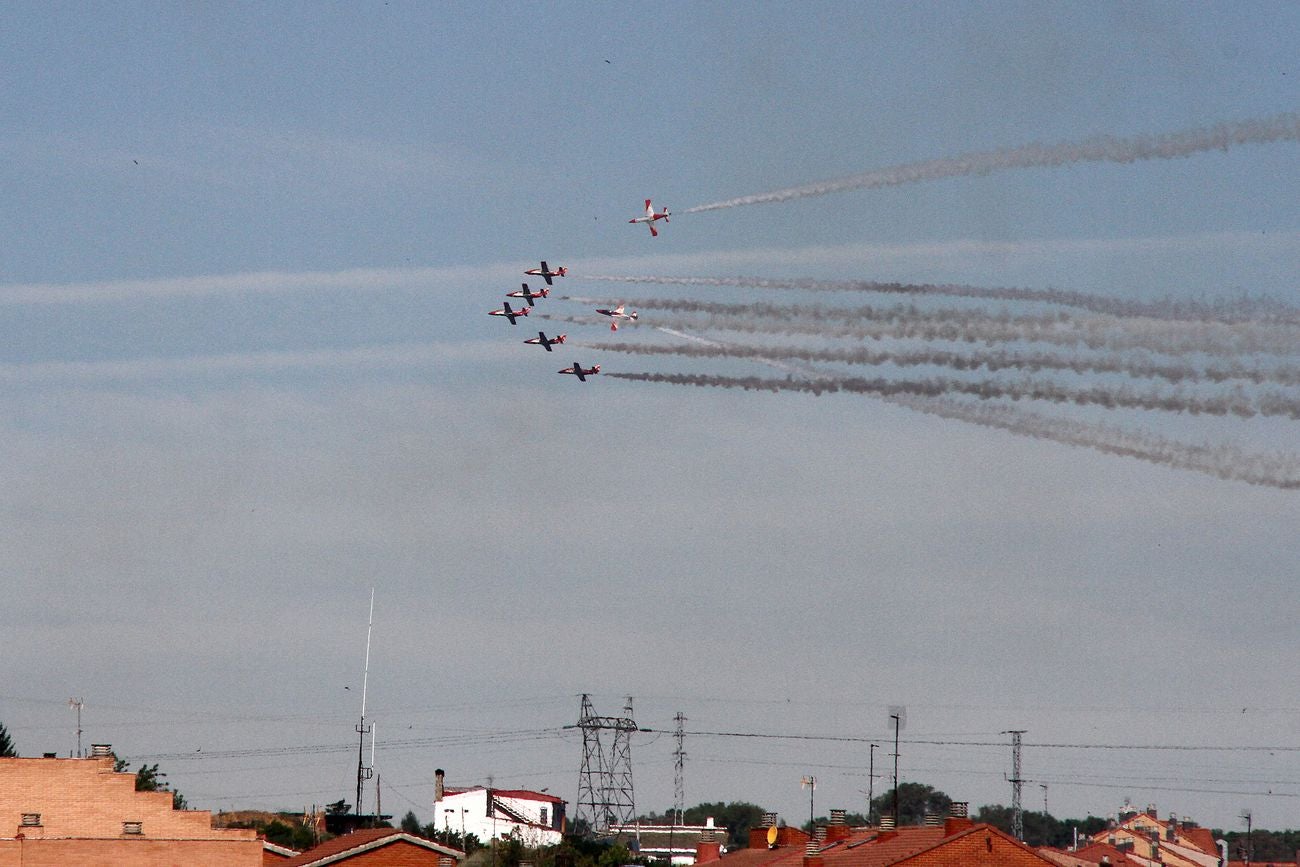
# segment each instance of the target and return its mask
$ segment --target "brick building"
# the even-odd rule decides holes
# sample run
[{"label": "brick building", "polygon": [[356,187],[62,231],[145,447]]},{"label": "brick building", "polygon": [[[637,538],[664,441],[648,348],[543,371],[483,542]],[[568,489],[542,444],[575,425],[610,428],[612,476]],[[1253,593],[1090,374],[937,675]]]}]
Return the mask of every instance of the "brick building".
[{"label": "brick building", "polygon": [[114,772],[114,759],[108,748],[98,748],[92,758],[0,758],[0,867],[65,867],[76,864],[92,864],[101,867],[261,867],[264,847],[253,830],[213,829],[209,811],[172,809],[172,792],[135,792],[135,774]]}]

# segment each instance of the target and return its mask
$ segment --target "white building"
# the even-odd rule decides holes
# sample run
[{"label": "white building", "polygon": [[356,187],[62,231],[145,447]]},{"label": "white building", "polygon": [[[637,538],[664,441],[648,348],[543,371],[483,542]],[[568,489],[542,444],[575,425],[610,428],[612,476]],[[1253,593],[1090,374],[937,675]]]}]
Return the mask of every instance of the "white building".
[{"label": "white building", "polygon": [[561,843],[566,823],[563,799],[541,792],[474,787],[466,789],[448,788],[442,791],[440,800],[435,800],[436,826],[441,829],[474,835],[484,842],[516,836],[527,846],[555,845]]}]

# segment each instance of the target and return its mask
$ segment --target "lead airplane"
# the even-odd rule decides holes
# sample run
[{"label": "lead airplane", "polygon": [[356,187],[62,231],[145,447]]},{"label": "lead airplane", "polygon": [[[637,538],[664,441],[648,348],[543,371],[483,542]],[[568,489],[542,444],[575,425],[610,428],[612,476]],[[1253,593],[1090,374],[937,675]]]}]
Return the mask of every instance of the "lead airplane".
[{"label": "lead airplane", "polygon": [[558,344],[563,344],[568,336],[562,333],[554,338],[547,338],[544,332],[539,331],[537,338],[528,339],[522,342],[527,344],[540,345],[549,352],[553,351],[551,347]]},{"label": "lead airplane", "polygon": [[529,269],[523,273],[529,276],[538,276],[543,277],[548,286],[553,285],[552,277],[562,277],[567,275],[567,268],[561,266],[556,271],[551,271],[548,266],[547,262],[543,260],[540,263],[541,268]]},{"label": "lead airplane", "polygon": [[597,308],[596,312],[611,318],[611,331],[618,331],[618,320],[633,321],[639,317],[636,311],[629,313],[624,312],[625,305],[621,304],[613,309],[603,309]]},{"label": "lead airplane", "polygon": [[579,380],[585,382],[587,376],[599,374],[600,370],[600,365],[595,365],[584,370],[581,365],[575,362],[573,366],[558,371],[559,374],[568,374],[577,376]]},{"label": "lead airplane", "polygon": [[516,317],[521,316],[526,316],[530,313],[528,308],[523,308],[519,310],[513,310],[509,302],[504,302],[503,310],[498,310],[490,311],[488,315],[495,316],[503,316],[507,317],[512,325],[517,325]]},{"label": "lead airplane", "polygon": [[656,213],[653,208],[651,199],[645,199],[645,215],[640,217],[633,218],[628,221],[630,223],[646,223],[650,230],[652,237],[657,237],[658,233],[654,226],[654,222],[661,219],[667,223],[670,212],[666,209],[662,212]]},{"label": "lead airplane", "polygon": [[542,289],[537,292],[531,292],[527,283],[521,283],[521,290],[509,293],[508,292],[506,297],[525,299],[529,306],[534,306],[534,299],[549,297],[549,289]]}]

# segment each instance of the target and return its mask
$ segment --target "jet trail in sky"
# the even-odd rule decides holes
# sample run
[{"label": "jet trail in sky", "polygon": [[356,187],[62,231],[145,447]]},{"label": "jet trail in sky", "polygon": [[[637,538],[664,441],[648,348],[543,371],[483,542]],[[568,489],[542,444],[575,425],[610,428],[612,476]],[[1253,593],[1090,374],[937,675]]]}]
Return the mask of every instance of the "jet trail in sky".
[{"label": "jet trail in sky", "polygon": [[1124,138],[1102,136],[1082,141],[1049,145],[1035,144],[900,165],[843,177],[705,204],[686,209],[683,214],[818,196],[849,190],[881,188],[949,177],[984,175],[1013,168],[1054,167],[1079,163],[1100,162],[1128,163],[1142,160],[1182,158],[1195,153],[1253,143],[1300,140],[1300,114],[1286,113],[1271,117],[1190,129],[1171,133]]},{"label": "jet trail in sky", "polygon": [[1102,424],[1088,423],[1045,415],[1018,407],[988,403],[972,403],[951,398],[898,395],[886,399],[891,403],[936,416],[1011,432],[1019,435],[1087,448],[1104,453],[1129,457],[1173,468],[1191,470],[1219,478],[1286,490],[1300,490],[1300,456],[1284,453],[1264,454],[1248,452],[1232,444],[1192,444],[1169,439],[1151,432]]},{"label": "jet trail in sky", "polygon": [[585,275],[585,279],[608,282],[672,285],[688,285],[833,292],[850,292],[951,297],[992,300],[1043,302],[1114,316],[1232,323],[1254,321],[1300,324],[1300,308],[1278,300],[1263,298],[1246,298],[1207,302],[1167,299],[1151,302],[1141,302],[1076,291],[1011,287],[981,287],[959,284],[935,284],[848,280],[789,279],[757,277],[710,277]]},{"label": "jet trail in sky", "polygon": [[1239,392],[1209,396],[1197,396],[1157,389],[1140,392],[1126,387],[1099,385],[1075,388],[1044,380],[1024,379],[1008,382],[985,380],[976,382],[935,377],[920,380],[850,377],[837,377],[808,380],[726,376],[711,374],[641,373],[615,373],[609,377],[629,380],[695,386],[812,393],[816,395],[841,392],[878,396],[917,395],[925,397],[964,395],[981,399],[1037,400],[1063,404],[1090,405],[1113,409],[1121,408],[1248,418],[1262,415],[1300,419],[1300,399],[1275,391],[1254,398]]},{"label": "jet trail in sky", "polygon": [[1053,370],[1075,373],[1118,373],[1134,378],[1161,379],[1174,384],[1200,382],[1224,383],[1234,381],[1300,386],[1300,367],[1290,365],[1269,367],[1232,362],[1201,367],[1184,362],[1155,360],[1145,353],[1099,356],[1073,356],[1049,352],[1000,350],[956,352],[930,348],[911,349],[823,348],[737,344],[696,339],[681,332],[661,329],[695,341],[696,345],[619,343],[580,343],[575,345],[594,350],[646,355],[672,355],[692,357],[722,357],[774,361],[789,360],[874,366],[891,364],[902,367],[929,365],[961,370],[1014,370],[1034,372]]},{"label": "jet trail in sky", "polygon": [[[1106,424],[1090,423],[1046,415],[1019,407],[983,401],[973,402],[946,397],[898,394],[878,397],[885,402],[926,414],[1005,431],[1015,434],[1132,458],[1177,469],[1191,470],[1222,479],[1287,490],[1300,489],[1300,456],[1284,453],[1265,454],[1248,452],[1232,444],[1192,444],[1170,439],[1151,432]],[[744,347],[667,328],[659,327],[660,331],[688,340],[700,347],[724,350]],[[809,367],[803,373],[824,380],[829,375]],[[790,371],[791,367],[778,361],[762,360],[766,363]]]},{"label": "jet trail in sky", "polygon": [[[1032,342],[1115,351],[1144,350],[1168,355],[1203,354],[1234,358],[1242,354],[1259,353],[1288,357],[1300,354],[1300,335],[1294,327],[1270,324],[1187,322],[1125,319],[1114,317],[1078,317],[1063,313],[1037,317],[954,309],[922,311],[911,308],[846,308],[825,319],[817,318],[825,308],[814,306],[789,306],[695,301],[691,299],[642,299],[646,309],[663,309],[705,314],[705,319],[656,315],[652,323],[691,331],[712,330],[776,334],[797,334],[829,338],[876,340],[888,338],[936,340],[971,343]],[[584,325],[588,319],[560,319]]]}]

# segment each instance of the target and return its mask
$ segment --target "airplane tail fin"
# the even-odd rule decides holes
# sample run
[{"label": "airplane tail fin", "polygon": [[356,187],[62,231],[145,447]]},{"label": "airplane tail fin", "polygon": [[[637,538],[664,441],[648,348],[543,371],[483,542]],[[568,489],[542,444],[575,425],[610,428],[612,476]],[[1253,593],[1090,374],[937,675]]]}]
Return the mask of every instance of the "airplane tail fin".
[{"label": "airplane tail fin", "polygon": [[567,276],[567,268],[562,266],[557,271],[559,276]]},{"label": "airplane tail fin", "polygon": [[636,320],[638,317],[638,311],[634,311],[629,315],[631,319]]},{"label": "airplane tail fin", "polygon": [[594,365],[591,370],[592,374],[597,374],[600,372],[601,366],[599,365]]}]

